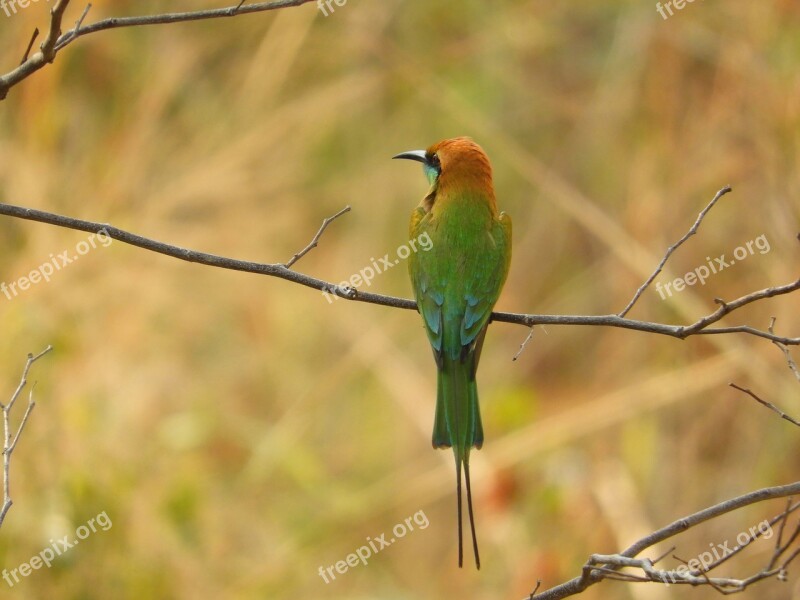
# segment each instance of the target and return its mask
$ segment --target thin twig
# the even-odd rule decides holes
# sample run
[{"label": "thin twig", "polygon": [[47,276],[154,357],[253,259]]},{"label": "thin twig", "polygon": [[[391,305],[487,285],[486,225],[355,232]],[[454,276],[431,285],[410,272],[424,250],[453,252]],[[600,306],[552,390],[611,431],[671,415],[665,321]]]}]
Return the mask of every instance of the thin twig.
[{"label": "thin twig", "polygon": [[785,573],[786,573],[786,569],[789,565],[800,553],[800,548],[796,548],[789,556],[784,562],[781,566],[781,574],[778,576],[784,581],[786,580]]},{"label": "thin twig", "polygon": [[776,545],[780,546],[782,542],[785,527],[792,504],[792,499],[790,496],[787,500],[786,508],[782,516],[784,517],[781,520],[777,538],[776,539]]},{"label": "thin twig", "polygon": [[541,580],[537,580],[536,586],[529,596],[529,600],[533,600],[537,592],[541,585]]},{"label": "thin twig", "polygon": [[25,51],[22,59],[20,65],[24,64],[28,59],[31,50],[39,34],[39,30],[37,26],[34,30],[31,38]]},{"label": "thin twig", "polygon": [[[767,531],[762,531],[758,527],[755,532],[748,535],[748,541],[739,545],[737,539],[737,546],[719,559],[706,567],[706,571],[711,571],[732,558],[744,550],[754,541],[764,536]],[[789,515],[800,508],[800,502],[792,504],[792,498],[790,497],[787,502],[787,508],[781,514],[774,517],[769,521],[770,528],[779,522],[782,530]],[[774,565],[770,563],[767,568],[772,569]],[[780,547],[779,539],[777,543]]]},{"label": "thin twig", "polygon": [[54,60],[56,53],[55,47],[61,33],[61,25],[64,13],[68,5],[70,0],[57,0],[51,11],[51,19],[49,29],[46,37],[40,46],[42,58],[45,62],[50,63]]},{"label": "thin twig", "polygon": [[302,250],[294,255],[288,262],[283,265],[286,269],[289,269],[312,249],[317,247],[319,239],[329,225],[329,224],[342,215],[350,211],[351,207],[347,205],[337,213],[330,217],[324,219],[321,226],[309,244]]},{"label": "thin twig", "polygon": [[55,47],[56,52],[73,40],[80,29],[82,24],[92,7],[92,3],[88,3],[80,17],[76,22],[74,28],[68,32],[66,36],[59,39]]},{"label": "thin twig", "polygon": [[511,360],[516,361],[525,349],[527,345],[532,338],[534,333],[534,327],[531,327],[529,332],[526,338],[520,346],[518,351]]},{"label": "thin twig", "polygon": [[[0,203],[0,214],[92,233],[101,233],[121,242],[186,261],[221,268],[266,275],[283,279],[321,291],[329,292],[350,300],[397,308],[417,310],[416,303],[412,300],[344,288],[323,280],[317,279],[290,269],[281,263],[272,264],[244,261],[178,247],[140,236],[106,224],[77,219],[43,211]],[[800,279],[791,283],[756,291],[726,303],[712,313],[689,325],[673,325],[622,318],[615,314],[605,315],[547,315],[495,312],[491,315],[492,321],[522,325],[530,328],[535,325],[572,325],[613,327],[656,334],[682,339],[697,335],[712,335],[742,333],[790,345],[800,345],[800,337],[783,337],[745,325],[714,328],[710,326],[737,309],[763,299],[792,293],[800,288]]]},{"label": "thin twig", "polygon": [[676,546],[671,546],[668,550],[664,552],[655,559],[651,561],[653,565],[654,565],[661,561],[676,550]]},{"label": "thin twig", "polygon": [[10,466],[11,456],[27,423],[35,404],[33,397],[33,386],[29,394],[27,407],[18,427],[12,438],[10,418],[10,413],[27,382],[28,373],[34,363],[52,350],[52,346],[49,346],[37,355],[28,354],[25,366],[19,383],[11,398],[7,404],[0,403],[0,412],[2,412],[4,430],[3,441],[3,504],[0,510],[0,527],[13,503],[10,494]]},{"label": "thin twig", "polygon": [[649,277],[637,290],[633,297],[623,310],[617,316],[624,317],[631,310],[642,294],[662,270],[667,261],[675,250],[681,246],[687,239],[695,234],[706,214],[710,211],[720,198],[732,190],[731,186],[726,186],[719,190],[711,201],[699,214],[694,224],[683,237],[667,249],[666,253],[663,257],[655,270]]},{"label": "thin twig", "polygon": [[57,0],[51,11],[50,29],[40,52],[36,52],[20,65],[11,71],[0,76],[0,100],[5,99],[10,89],[52,61],[58,52],[82,36],[101,31],[120,28],[186,22],[235,16],[299,6],[314,0],[275,0],[267,2],[260,2],[244,5],[241,1],[236,5],[224,8],[128,17],[112,17],[87,25],[81,24],[88,11],[88,6],[84,11],[84,15],[76,22],[76,26],[61,35],[61,21],[69,0]]},{"label": "thin twig", "polygon": [[[792,357],[788,348],[783,344],[773,340],[773,342],[783,353],[789,368],[795,376],[799,383],[800,381],[800,370]],[[768,329],[769,333],[774,334],[774,326],[776,321],[776,317],[772,316]]]},{"label": "thin twig", "polygon": [[729,383],[729,386],[734,388],[748,395],[761,404],[778,414],[781,418],[786,420],[795,425],[800,427],[800,422],[785,413],[773,404],[760,398],[753,392],[747,388],[743,388],[734,383]]},{"label": "thin twig", "polygon": [[33,394],[36,384],[34,383],[31,387],[29,394],[27,407],[13,440],[7,448],[6,452],[9,456],[13,452],[16,447],[23,429],[27,422],[31,412],[35,406],[35,403],[33,399]]}]

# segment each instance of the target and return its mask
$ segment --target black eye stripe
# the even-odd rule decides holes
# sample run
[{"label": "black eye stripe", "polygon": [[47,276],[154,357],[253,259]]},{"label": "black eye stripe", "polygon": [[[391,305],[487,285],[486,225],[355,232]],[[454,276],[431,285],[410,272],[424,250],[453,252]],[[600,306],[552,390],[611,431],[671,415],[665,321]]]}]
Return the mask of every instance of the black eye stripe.
[{"label": "black eye stripe", "polygon": [[431,165],[432,166],[438,170],[442,167],[441,166],[440,160],[437,154],[433,152],[428,158],[428,160]]}]

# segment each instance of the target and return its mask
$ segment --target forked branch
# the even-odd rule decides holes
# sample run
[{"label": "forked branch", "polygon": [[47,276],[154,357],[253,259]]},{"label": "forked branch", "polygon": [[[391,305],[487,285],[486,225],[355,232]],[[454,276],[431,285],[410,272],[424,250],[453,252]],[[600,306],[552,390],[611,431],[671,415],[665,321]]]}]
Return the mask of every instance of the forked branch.
[{"label": "forked branch", "polygon": [[[720,593],[727,594],[740,592],[756,582],[773,577],[783,580],[790,564],[800,552],[800,548],[792,548],[800,532],[800,523],[795,525],[788,539],[783,539],[789,516],[800,507],[800,503],[789,502],[783,512],[769,521],[769,529],[760,525],[746,534],[746,540],[738,540],[735,548],[729,548],[726,542],[721,553],[714,557],[709,551],[709,561],[693,559],[687,562],[673,555],[682,565],[676,569],[662,570],[654,567],[664,556],[653,559],[636,558],[645,550],[704,522],[752,504],[775,498],[796,496],[800,491],[800,482],[787,485],[761,489],[723,502],[677,520],[669,525],[646,536],[618,554],[606,555],[592,554],[583,567],[580,575],[566,582],[540,593],[535,590],[528,596],[528,600],[558,600],[581,593],[589,587],[607,579],[634,582],[652,582],[669,585],[682,584],[697,586],[707,585]],[[743,579],[724,577],[710,577],[709,573],[746,548],[754,541],[770,532],[775,524],[779,524],[779,531],[771,558],[760,571]]]},{"label": "forked branch", "polygon": [[236,5],[223,8],[140,16],[107,18],[87,25],[83,24],[92,4],[87,5],[73,28],[62,34],[61,26],[65,11],[71,0],[56,0],[51,10],[50,22],[47,35],[41,46],[40,51],[30,55],[30,46],[25,53],[23,61],[18,67],[0,77],[0,100],[5,99],[10,89],[55,59],[56,55],[65,47],[82,36],[101,31],[119,28],[163,24],[169,24],[218,18],[222,18],[299,6],[314,0],[275,0],[268,2],[257,2],[246,4],[242,0]]},{"label": "forked branch", "polygon": [[14,431],[11,425],[11,411],[27,383],[27,379],[31,365],[52,350],[52,345],[48,347],[37,355],[29,354],[18,386],[7,404],[0,403],[0,408],[2,412],[4,429],[3,444],[3,504],[0,510],[0,527],[13,503],[10,494],[10,463],[12,454],[27,423],[30,415],[35,405],[33,398],[33,388],[29,393],[27,406],[18,426]]}]

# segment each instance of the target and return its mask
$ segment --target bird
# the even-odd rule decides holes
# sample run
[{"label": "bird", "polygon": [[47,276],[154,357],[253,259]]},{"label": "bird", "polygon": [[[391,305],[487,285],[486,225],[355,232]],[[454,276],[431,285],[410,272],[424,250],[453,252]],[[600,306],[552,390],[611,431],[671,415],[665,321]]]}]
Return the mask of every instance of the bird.
[{"label": "bird", "polygon": [[392,158],[420,161],[431,188],[411,214],[409,233],[412,240],[427,234],[431,240],[428,251],[411,253],[408,261],[409,273],[417,305],[437,365],[437,397],[432,442],[433,448],[452,448],[455,460],[458,532],[458,566],[463,567],[462,498],[461,474],[463,469],[475,565],[480,570],[480,560],[472,502],[469,463],[470,449],[481,449],[484,438],[478,399],[476,373],[490,317],[506,280],[511,262],[512,234],[511,216],[498,211],[493,185],[491,164],[484,150],[469,137],[458,137],[433,143],[428,149],[403,152]]}]

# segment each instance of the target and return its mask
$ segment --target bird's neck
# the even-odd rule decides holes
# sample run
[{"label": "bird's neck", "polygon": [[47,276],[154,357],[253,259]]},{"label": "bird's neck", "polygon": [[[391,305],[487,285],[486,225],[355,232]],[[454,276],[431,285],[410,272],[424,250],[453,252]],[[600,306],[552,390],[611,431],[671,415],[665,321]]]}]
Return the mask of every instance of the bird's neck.
[{"label": "bird's neck", "polygon": [[442,186],[440,181],[440,186],[436,193],[435,199],[431,207],[434,217],[438,214],[443,214],[452,210],[458,211],[483,208],[493,217],[497,216],[496,201],[491,187],[463,185],[466,181],[457,186]]}]

